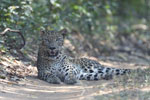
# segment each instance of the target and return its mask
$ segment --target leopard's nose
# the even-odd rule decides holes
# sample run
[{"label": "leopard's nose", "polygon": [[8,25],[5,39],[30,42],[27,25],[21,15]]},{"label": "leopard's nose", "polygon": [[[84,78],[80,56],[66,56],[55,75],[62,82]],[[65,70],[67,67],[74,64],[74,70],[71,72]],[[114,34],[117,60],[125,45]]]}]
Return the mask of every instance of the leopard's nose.
[{"label": "leopard's nose", "polygon": [[53,50],[57,49],[54,47],[49,47],[49,49]]}]

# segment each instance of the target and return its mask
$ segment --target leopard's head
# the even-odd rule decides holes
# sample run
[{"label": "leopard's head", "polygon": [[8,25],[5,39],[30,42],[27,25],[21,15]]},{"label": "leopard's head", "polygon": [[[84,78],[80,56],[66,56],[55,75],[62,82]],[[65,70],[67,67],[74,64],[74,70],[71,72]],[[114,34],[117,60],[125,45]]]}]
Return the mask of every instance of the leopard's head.
[{"label": "leopard's head", "polygon": [[61,52],[63,48],[64,38],[66,34],[67,30],[65,29],[58,31],[41,31],[41,41],[42,39],[41,44],[43,49],[44,47],[44,56],[46,56],[52,58],[52,59],[58,56]]}]

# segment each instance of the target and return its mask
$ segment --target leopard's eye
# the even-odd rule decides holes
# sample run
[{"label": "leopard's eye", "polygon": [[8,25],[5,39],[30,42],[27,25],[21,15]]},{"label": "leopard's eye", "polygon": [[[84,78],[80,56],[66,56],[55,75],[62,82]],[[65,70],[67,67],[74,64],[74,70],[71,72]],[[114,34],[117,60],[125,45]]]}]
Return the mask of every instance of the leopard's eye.
[{"label": "leopard's eye", "polygon": [[46,44],[49,44],[49,41],[48,40],[44,40],[45,45]]}]

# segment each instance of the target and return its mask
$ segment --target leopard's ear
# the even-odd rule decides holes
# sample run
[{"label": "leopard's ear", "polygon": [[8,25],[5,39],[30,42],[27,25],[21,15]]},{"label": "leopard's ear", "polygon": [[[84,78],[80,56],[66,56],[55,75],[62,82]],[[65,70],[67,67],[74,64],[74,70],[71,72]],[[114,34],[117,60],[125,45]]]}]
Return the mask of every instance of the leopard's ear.
[{"label": "leopard's ear", "polygon": [[65,29],[60,30],[59,33],[63,35],[64,38],[67,34],[67,29],[63,28]]}]

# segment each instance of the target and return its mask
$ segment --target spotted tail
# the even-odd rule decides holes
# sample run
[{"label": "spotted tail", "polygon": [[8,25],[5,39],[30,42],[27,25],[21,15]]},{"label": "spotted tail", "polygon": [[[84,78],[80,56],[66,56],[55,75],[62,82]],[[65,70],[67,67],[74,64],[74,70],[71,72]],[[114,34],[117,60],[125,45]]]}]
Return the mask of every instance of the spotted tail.
[{"label": "spotted tail", "polygon": [[118,75],[123,75],[127,73],[130,73],[130,69],[122,69],[112,68],[104,67],[100,67],[100,68],[92,70],[90,70],[86,72],[81,72],[80,76],[79,77],[80,80],[95,80],[106,79],[109,80],[107,79],[112,79],[113,76]]}]

